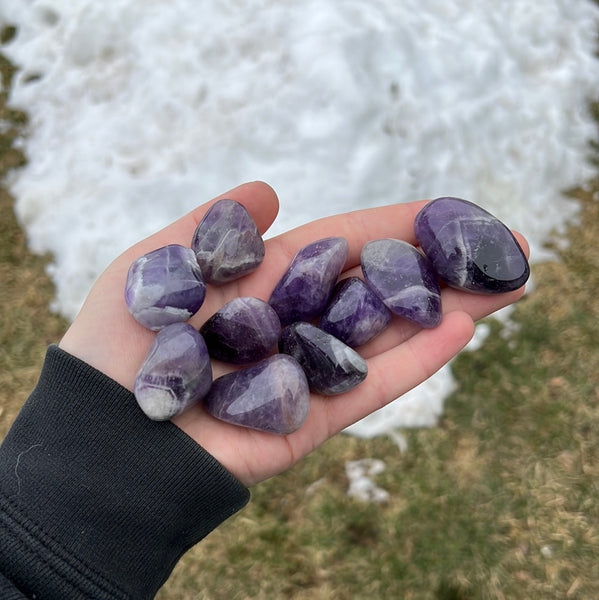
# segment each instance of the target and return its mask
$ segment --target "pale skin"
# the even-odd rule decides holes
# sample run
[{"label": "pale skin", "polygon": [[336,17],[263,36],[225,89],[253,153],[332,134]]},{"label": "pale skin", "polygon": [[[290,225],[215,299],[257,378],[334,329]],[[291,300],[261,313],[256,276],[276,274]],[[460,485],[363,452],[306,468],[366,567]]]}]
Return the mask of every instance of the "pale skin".
[{"label": "pale skin", "polygon": [[[524,290],[492,296],[481,296],[444,288],[442,292],[443,316],[441,324],[433,329],[422,329],[396,317],[384,332],[368,344],[358,349],[367,360],[369,373],[365,381],[353,390],[340,396],[326,397],[312,394],[308,418],[298,431],[286,436],[265,433],[221,422],[208,415],[199,404],[174,418],[173,423],[204,448],[245,485],[252,486],[287,469],[341,430],[397,398],[429,377],[444,365],[466,345],[473,335],[475,321],[519,299]],[[209,207],[219,198],[229,198],[244,204],[262,233],[266,233],[278,213],[278,200],[275,192],[266,183],[254,182],[242,185],[197,208],[172,224],[128,249],[109,266],[92,288],[80,312],[59,344],[61,348],[91,365],[130,390],[155,334],[139,325],[128,312],[124,300],[125,280],[130,264],[141,255],[165,245],[176,243],[189,247],[193,232]],[[266,300],[296,252],[307,243],[330,236],[344,236],[349,244],[349,254],[342,277],[360,274],[359,259],[362,247],[370,240],[393,237],[415,244],[413,224],[416,215],[426,202],[420,201],[357,211],[317,220],[267,241],[264,261],[256,271],[238,280],[219,287],[209,286],[203,306],[189,322],[197,328],[225,303],[238,296],[253,296]],[[213,362],[214,377],[233,369],[222,363]],[[522,236],[516,233],[516,237],[528,256],[528,245]]]}]

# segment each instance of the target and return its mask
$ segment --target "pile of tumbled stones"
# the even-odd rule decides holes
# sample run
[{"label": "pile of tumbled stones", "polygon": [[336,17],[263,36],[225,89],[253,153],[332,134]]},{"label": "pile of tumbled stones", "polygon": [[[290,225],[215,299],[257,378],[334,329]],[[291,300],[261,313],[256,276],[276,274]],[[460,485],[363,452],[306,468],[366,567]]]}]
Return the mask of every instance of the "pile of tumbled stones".
[{"label": "pile of tumbled stones", "polygon": [[[367,376],[367,363],[354,348],[366,344],[386,328],[395,314],[428,329],[437,326],[442,318],[440,283],[475,293],[503,293],[520,288],[529,277],[529,266],[523,251],[508,228],[495,217],[470,201],[446,197],[429,202],[416,216],[414,228],[419,248],[398,239],[380,239],[367,242],[360,255],[363,278],[349,277],[338,281],[348,255],[348,242],[340,236],[317,240],[298,251],[267,302],[254,297],[239,297],[224,305],[197,330],[187,322],[203,305],[207,283],[221,286],[258,269],[265,255],[265,244],[252,218],[239,202],[222,199],[211,206],[195,231],[189,248],[174,244],[159,248],[135,260],[128,272],[125,294],[127,308],[139,324],[158,332],[135,381],[134,394],[141,409],[152,420],[167,420],[200,401],[209,414],[229,423],[278,434],[287,434],[299,429],[309,413],[310,392],[326,395],[342,394],[358,386]],[[241,367],[213,380],[211,358]]]}]

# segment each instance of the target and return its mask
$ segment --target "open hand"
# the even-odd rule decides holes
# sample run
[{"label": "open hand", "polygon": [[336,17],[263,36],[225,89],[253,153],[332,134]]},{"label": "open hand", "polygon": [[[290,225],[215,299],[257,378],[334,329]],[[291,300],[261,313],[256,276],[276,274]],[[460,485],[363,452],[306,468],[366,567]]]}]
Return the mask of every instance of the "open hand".
[{"label": "open hand", "polygon": [[[397,398],[429,377],[459,352],[472,337],[475,321],[519,299],[524,290],[493,296],[480,296],[443,287],[442,298],[444,315],[441,324],[433,329],[422,329],[396,316],[383,333],[358,350],[368,362],[368,377],[358,387],[340,396],[326,397],[312,394],[309,417],[298,431],[286,436],[265,433],[221,422],[207,414],[199,404],[173,419],[174,423],[209,452],[244,484],[249,486],[282,472],[338,432]],[[244,204],[263,235],[270,226],[278,213],[278,198],[267,184],[257,182],[242,185],[199,207],[167,227],[128,249],[109,266],[92,288],[80,312],[59,344],[61,348],[91,365],[130,390],[155,334],[138,324],[128,312],[124,300],[125,281],[130,264],[141,255],[167,244],[180,244],[189,247],[193,233],[208,208],[218,199],[229,198]],[[360,274],[360,253],[365,243],[371,240],[390,237],[415,243],[413,224],[416,215],[426,202],[415,202],[356,211],[314,221],[267,241],[264,261],[256,271],[245,277],[220,287],[208,285],[205,303],[189,323],[198,328],[225,303],[239,296],[254,296],[266,301],[298,249],[322,237],[345,236],[349,246],[349,254],[342,277]],[[213,361],[214,377],[218,377],[234,367]],[[527,255],[528,247],[522,236],[515,235]]]}]

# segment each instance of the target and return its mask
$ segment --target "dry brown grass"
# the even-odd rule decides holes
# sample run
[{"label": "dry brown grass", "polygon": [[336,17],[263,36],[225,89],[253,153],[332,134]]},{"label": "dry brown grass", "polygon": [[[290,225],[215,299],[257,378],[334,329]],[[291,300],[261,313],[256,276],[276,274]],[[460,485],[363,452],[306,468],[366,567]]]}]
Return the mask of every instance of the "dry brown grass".
[{"label": "dry brown grass", "polygon": [[[19,227],[14,214],[13,201],[2,182],[8,172],[24,164],[24,156],[15,147],[15,142],[22,133],[27,122],[26,114],[7,105],[7,91],[0,93],[0,122],[6,124],[0,134],[0,342],[0,438],[4,435],[36,381],[47,344],[58,340],[66,327],[66,322],[48,311],[48,306],[54,294],[52,285],[44,270],[47,260],[33,255],[28,251],[25,235]],[[7,90],[14,71],[10,64],[0,56],[1,89]],[[0,38],[5,39],[7,34],[1,31]]]}]

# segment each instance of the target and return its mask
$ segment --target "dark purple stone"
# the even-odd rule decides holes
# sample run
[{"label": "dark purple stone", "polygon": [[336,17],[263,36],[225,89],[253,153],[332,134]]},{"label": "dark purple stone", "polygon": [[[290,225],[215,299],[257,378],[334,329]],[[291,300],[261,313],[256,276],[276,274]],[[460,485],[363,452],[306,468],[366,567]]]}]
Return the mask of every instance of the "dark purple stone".
[{"label": "dark purple stone", "polygon": [[508,228],[490,213],[473,203],[457,198],[446,197],[437,199],[427,204],[416,216],[414,228],[418,242],[429,259],[438,275],[450,286],[460,289],[485,294],[502,293],[516,290],[524,285],[530,274],[529,264],[520,246]]},{"label": "dark purple stone", "polygon": [[155,250],[140,257],[132,263],[128,272],[125,289],[125,300],[128,310],[139,323],[152,330],[156,331],[169,324],[188,320],[201,306],[205,297],[206,287],[193,251],[180,245],[173,244]]},{"label": "dark purple stone", "polygon": [[168,420],[199,401],[207,394],[212,382],[212,369],[206,345],[200,333],[190,325],[185,323],[176,323],[165,327],[159,331],[137,376],[134,386],[134,394],[141,409],[152,420]]},{"label": "dark purple stone", "polygon": [[257,298],[251,297],[239,297],[226,304],[206,321],[200,330],[206,342],[210,355],[216,359],[236,364],[245,364],[258,361],[269,355],[276,347],[281,330],[279,318],[273,308],[267,303]]},{"label": "dark purple stone", "polygon": [[368,369],[366,362],[357,352],[341,341],[311,324],[306,322],[296,322],[284,328],[279,341],[279,350],[295,358],[304,370],[311,390],[324,395],[334,395],[346,392],[354,388],[366,378]]},{"label": "dark purple stone", "polygon": [[237,425],[277,434],[288,434],[298,429],[308,416],[310,399],[307,379],[299,364],[292,357],[282,354],[276,354],[252,366],[222,376],[215,380],[210,391],[204,400],[204,405],[208,413],[221,420]]},{"label": "dark purple stone", "polygon": [[382,332],[392,319],[392,313],[366,283],[358,277],[349,277],[338,282],[334,288],[332,298],[320,321],[320,328],[350,346],[355,347],[366,343]]},{"label": "dark purple stone", "polygon": [[369,242],[364,246],[361,255],[362,271],[367,282],[392,312],[423,327],[432,328],[439,324],[441,319],[441,304],[440,287],[430,261],[412,245],[404,241],[393,239],[382,239]]},{"label": "dark purple stone", "polygon": [[197,227],[192,238],[191,247],[196,256],[206,282],[217,284],[222,284],[239,278],[255,270],[262,262],[265,252],[264,243],[255,223],[243,205],[233,200],[223,199],[215,203],[207,212]]},{"label": "dark purple stone", "polygon": [[316,241],[304,247],[296,254],[287,270],[275,287],[268,301],[277,313],[283,325],[302,320],[308,320],[320,315],[327,306],[337,279],[343,268],[348,254],[348,245],[346,239],[339,237],[332,237]]}]

